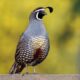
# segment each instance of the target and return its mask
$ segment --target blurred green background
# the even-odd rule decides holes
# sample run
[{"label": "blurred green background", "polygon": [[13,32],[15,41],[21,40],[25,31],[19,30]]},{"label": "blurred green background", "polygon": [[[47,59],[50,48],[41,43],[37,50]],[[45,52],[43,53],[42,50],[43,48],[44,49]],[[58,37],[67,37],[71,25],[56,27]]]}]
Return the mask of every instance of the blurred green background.
[{"label": "blurred green background", "polygon": [[[14,58],[16,47],[17,44],[20,36],[24,31],[28,25],[29,21],[29,16],[30,14],[35,8],[40,7],[52,6],[54,8],[54,12],[53,13],[48,15],[49,16],[45,16],[43,20],[45,25],[46,25],[46,28],[49,35],[51,46],[50,44],[50,49],[49,54],[45,61],[39,65],[35,67],[37,72],[40,73],[48,73],[61,74],[65,74],[80,73],[80,0],[0,0],[0,73],[3,74],[7,74],[12,65],[14,61]],[[33,70],[32,67],[29,67],[30,72],[34,71]],[[26,71],[26,70],[27,69],[23,70]]]}]

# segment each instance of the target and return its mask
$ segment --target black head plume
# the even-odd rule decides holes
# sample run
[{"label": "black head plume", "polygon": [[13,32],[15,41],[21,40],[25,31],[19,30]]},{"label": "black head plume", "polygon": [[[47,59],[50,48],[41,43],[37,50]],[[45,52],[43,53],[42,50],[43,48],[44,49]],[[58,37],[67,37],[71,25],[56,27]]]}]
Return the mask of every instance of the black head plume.
[{"label": "black head plume", "polygon": [[50,13],[54,12],[53,11],[53,8],[49,6],[50,7],[45,7],[49,9]]}]

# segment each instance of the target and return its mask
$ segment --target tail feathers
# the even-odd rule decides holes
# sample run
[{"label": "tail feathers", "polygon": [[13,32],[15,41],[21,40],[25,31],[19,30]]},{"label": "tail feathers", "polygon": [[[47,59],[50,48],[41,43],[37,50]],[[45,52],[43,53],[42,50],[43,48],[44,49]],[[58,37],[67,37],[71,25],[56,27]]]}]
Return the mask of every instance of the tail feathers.
[{"label": "tail feathers", "polygon": [[20,73],[22,71],[25,66],[26,65],[21,64],[21,65],[17,63],[14,63],[12,66],[12,67],[9,72],[9,74],[13,74]]}]

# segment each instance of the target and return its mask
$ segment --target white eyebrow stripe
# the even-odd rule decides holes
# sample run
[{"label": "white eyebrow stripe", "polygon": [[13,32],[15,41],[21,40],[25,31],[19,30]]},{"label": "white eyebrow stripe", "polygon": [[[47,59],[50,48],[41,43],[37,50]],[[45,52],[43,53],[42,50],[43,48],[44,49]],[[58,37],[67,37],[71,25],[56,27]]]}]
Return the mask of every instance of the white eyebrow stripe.
[{"label": "white eyebrow stripe", "polygon": [[34,12],[37,12],[41,10],[45,11],[44,10],[46,9],[39,9]]}]

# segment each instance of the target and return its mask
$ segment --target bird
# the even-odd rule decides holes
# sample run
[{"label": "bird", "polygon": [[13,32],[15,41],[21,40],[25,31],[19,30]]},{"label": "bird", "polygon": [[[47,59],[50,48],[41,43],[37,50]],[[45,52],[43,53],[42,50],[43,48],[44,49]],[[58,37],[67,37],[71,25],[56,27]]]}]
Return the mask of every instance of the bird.
[{"label": "bird", "polygon": [[41,63],[45,60],[49,52],[50,47],[50,43],[47,31],[46,30],[45,26],[43,22],[43,18],[46,14],[47,15],[46,9],[48,9],[51,14],[53,12],[53,8],[49,6],[47,7],[39,7],[33,10],[30,15],[29,18],[29,25],[28,25],[26,30],[24,32],[20,38],[18,43],[17,46],[15,54],[15,59],[14,63],[11,68],[9,72],[9,74],[17,74],[21,73],[24,68],[28,66],[32,66],[32,67],[36,66]]}]

